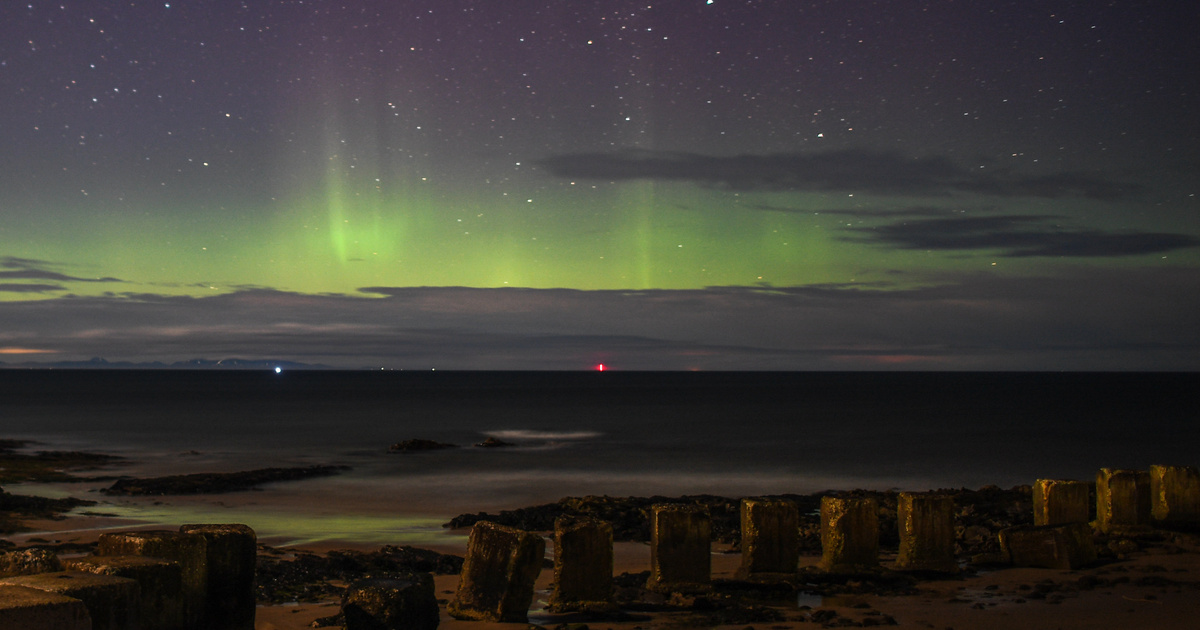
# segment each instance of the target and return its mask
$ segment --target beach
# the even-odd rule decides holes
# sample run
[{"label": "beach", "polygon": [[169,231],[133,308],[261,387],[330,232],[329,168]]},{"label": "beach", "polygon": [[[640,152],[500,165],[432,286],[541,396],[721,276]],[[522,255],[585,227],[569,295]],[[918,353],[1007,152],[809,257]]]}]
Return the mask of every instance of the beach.
[{"label": "beach", "polygon": [[[27,531],[0,536],[18,547],[48,546],[78,555],[103,531],[176,528],[187,523],[243,523],[255,529],[268,559],[343,550],[372,554],[391,544],[462,556],[470,529],[444,527],[455,517],[553,504],[566,496],[640,497],[814,495],[855,490],[882,492],[1022,487],[1040,478],[1092,480],[1100,467],[1143,469],[1162,463],[1195,466],[1199,438],[1196,375],[1044,374],[765,374],[295,374],[21,374],[0,381],[7,440],[17,443],[16,454],[88,452],[115,457],[67,471],[73,479],[5,479],[0,485],[8,494],[93,502],[64,510],[61,519],[22,516]],[[775,628],[884,623],[914,628],[1065,627],[1192,627],[1200,569],[1194,533],[1171,532],[1136,541],[1136,547],[1075,572],[982,565],[954,579],[922,579],[906,594],[866,591],[767,602],[777,613],[743,619],[697,617],[693,605],[659,603],[630,620],[587,621],[590,628],[683,627]],[[117,497],[103,492],[121,479],[308,467],[348,466],[328,476],[262,484],[236,493]],[[336,595],[314,601],[261,602],[257,628],[300,628],[337,613]],[[615,575],[649,569],[649,545],[639,541],[617,541]],[[713,547],[713,578],[730,579],[740,559],[718,540]],[[414,437],[452,445],[444,450],[405,453],[389,447]],[[436,576],[438,598],[452,600],[458,577]],[[550,628],[571,621],[538,614],[536,597],[531,621]],[[449,618],[443,600],[442,628],[485,627]],[[536,588],[544,601],[553,571],[543,569]],[[800,565],[815,564],[820,550],[807,550]],[[885,543],[881,560],[886,568],[896,552]],[[550,539],[549,525],[529,526]],[[508,446],[480,447],[489,437]]]},{"label": "beach", "polygon": [[[543,609],[552,586],[553,570],[543,569],[538,578],[529,623],[543,627],[604,628],[631,630],[638,628],[790,628],[892,625],[902,628],[1192,628],[1200,609],[1200,535],[1160,530],[1139,534],[1123,553],[1104,553],[1096,564],[1073,570],[1010,567],[994,565],[966,566],[961,576],[918,575],[903,593],[888,593],[886,589],[850,583],[849,592],[823,595],[803,592],[782,601],[778,597],[748,601],[754,612],[750,617],[724,614],[719,608],[696,605],[695,600],[658,598],[629,612],[626,620],[550,614]],[[19,547],[44,546],[65,550],[65,556],[81,554],[102,532],[164,526],[98,516],[73,515],[62,519],[26,521],[32,532],[5,537]],[[333,596],[309,601],[259,602],[255,630],[288,630],[313,627],[313,622],[339,614],[339,597]],[[308,545],[273,547],[265,540],[259,556],[293,557],[297,554],[368,553],[379,551],[376,545],[359,541],[331,541]],[[459,575],[436,575],[435,588],[441,604],[441,629],[524,628],[528,625],[458,621],[445,612],[445,602],[454,598]],[[650,568],[650,546],[644,541],[614,543],[614,575],[640,575]],[[742,556],[718,541],[712,548],[712,576],[718,591],[731,589]],[[441,540],[432,540],[425,547],[436,552],[463,556],[467,531],[447,531]],[[799,565],[802,571],[817,564],[819,552],[802,555]],[[895,559],[895,548],[882,547],[880,561],[886,569]],[[548,560],[554,558],[553,532],[546,531]]]}]

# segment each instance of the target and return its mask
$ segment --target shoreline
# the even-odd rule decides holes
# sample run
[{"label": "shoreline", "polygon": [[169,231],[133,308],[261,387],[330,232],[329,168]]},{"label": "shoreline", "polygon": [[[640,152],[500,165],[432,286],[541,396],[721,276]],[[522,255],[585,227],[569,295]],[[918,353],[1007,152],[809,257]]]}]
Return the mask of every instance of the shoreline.
[{"label": "shoreline", "polygon": [[[716,628],[723,630],[769,627],[774,630],[890,624],[902,628],[1061,628],[1068,629],[1153,627],[1166,630],[1191,628],[1200,612],[1200,534],[1155,529],[1153,534],[1137,538],[1134,547],[1123,553],[1107,553],[1096,565],[1074,570],[980,566],[956,576],[917,575],[908,594],[877,592],[870,585],[851,588],[845,593],[818,595],[801,591],[795,601],[753,602],[758,617],[721,619],[719,614],[702,610],[690,601],[662,601],[637,609],[630,620],[594,620],[539,611],[550,590],[553,571],[542,569],[529,623],[552,629],[566,623],[585,623],[590,628],[629,630],[653,628]],[[24,546],[57,546],[68,555],[83,553],[82,547],[106,531],[156,528],[160,526],[107,516],[71,514],[59,519],[38,519],[25,522],[38,531],[5,537]],[[339,604],[335,596],[309,602],[259,603],[255,630],[295,630],[312,627],[313,621],[337,615]],[[381,546],[365,541],[328,539],[298,544],[265,536],[260,542],[260,556],[287,557],[298,554],[377,553]],[[445,601],[454,598],[458,575],[436,575],[435,588],[442,605],[441,629],[454,630],[493,628],[526,628],[528,624],[496,624],[455,620],[445,612]],[[614,543],[614,575],[644,573],[649,567],[649,545],[641,540]],[[712,576],[716,582],[732,581],[741,557],[728,543],[714,542]],[[412,546],[455,555],[465,553],[467,529],[445,530],[446,537],[437,543]],[[815,565],[820,556],[810,550],[802,554],[800,567]],[[886,566],[895,556],[895,549],[882,544],[881,562]],[[553,554],[552,532],[538,531],[548,538],[548,558]],[[1017,487],[1000,493],[1023,492]],[[530,506],[526,511],[548,506]]]}]

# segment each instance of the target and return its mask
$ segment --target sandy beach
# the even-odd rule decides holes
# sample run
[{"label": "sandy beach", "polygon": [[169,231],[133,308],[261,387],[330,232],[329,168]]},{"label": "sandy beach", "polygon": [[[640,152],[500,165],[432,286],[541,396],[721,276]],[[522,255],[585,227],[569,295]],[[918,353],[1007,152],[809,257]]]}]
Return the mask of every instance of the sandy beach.
[{"label": "sandy beach", "polygon": [[[891,625],[901,628],[967,629],[1050,628],[1122,628],[1191,629],[1200,613],[1200,537],[1196,533],[1160,531],[1138,536],[1121,554],[1109,554],[1094,565],[1073,571],[989,566],[968,568],[961,576],[918,579],[908,594],[866,592],[823,596],[800,594],[795,601],[751,601],[757,618],[729,620],[688,600],[651,602],[619,620],[548,614],[542,609],[552,587],[553,570],[541,570],[529,623],[542,627],[601,628],[624,630],[655,628],[766,628],[847,627]],[[102,516],[72,516],[62,520],[26,520],[29,532],[6,537],[18,547],[52,546],[76,556],[102,532],[158,526]],[[256,630],[296,630],[313,627],[315,620],[338,615],[339,603],[335,596],[314,601],[259,604]],[[435,584],[442,611],[440,627],[450,630],[477,628],[526,628],[527,624],[494,624],[456,620],[445,612],[445,603],[453,598],[458,584],[458,575],[436,575]],[[650,546],[644,542],[619,542],[614,544],[614,575],[637,574],[650,568]],[[295,547],[262,547],[274,554],[323,554],[340,549],[367,553],[378,549],[378,545],[361,541],[331,540]],[[722,544],[713,544],[712,573],[715,582],[732,581],[741,555]],[[467,530],[447,531],[444,540],[425,546],[439,553],[463,555]],[[880,560],[885,568],[894,560],[896,550],[883,547]],[[820,556],[809,554],[801,558],[801,568],[815,565]],[[542,532],[547,540],[547,558],[553,558],[553,532]]]}]

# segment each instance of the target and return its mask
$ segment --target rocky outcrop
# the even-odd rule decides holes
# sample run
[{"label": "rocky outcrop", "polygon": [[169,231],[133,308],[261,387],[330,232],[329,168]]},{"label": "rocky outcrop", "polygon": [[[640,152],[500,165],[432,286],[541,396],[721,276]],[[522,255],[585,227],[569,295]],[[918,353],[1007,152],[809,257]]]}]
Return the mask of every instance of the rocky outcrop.
[{"label": "rocky outcrop", "polygon": [[101,493],[118,496],[143,496],[215,494],[252,490],[263,484],[285,481],[293,481],[334,475],[350,469],[346,466],[316,465],[307,467],[287,468],[272,468],[230,473],[203,473],[142,479],[121,479]]},{"label": "rocky outcrop", "polygon": [[394,444],[389,447],[389,451],[395,453],[408,453],[459,448],[458,445],[423,439],[408,439]]}]

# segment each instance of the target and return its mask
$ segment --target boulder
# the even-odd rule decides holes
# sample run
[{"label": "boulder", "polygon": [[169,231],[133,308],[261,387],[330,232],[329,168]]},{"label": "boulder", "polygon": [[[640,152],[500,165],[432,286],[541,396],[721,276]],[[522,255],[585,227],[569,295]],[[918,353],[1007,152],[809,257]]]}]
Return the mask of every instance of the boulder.
[{"label": "boulder", "polygon": [[353,583],[346,589],[341,606],[345,630],[434,630],[439,625],[440,615],[432,574],[420,573],[401,577],[364,579]]}]

